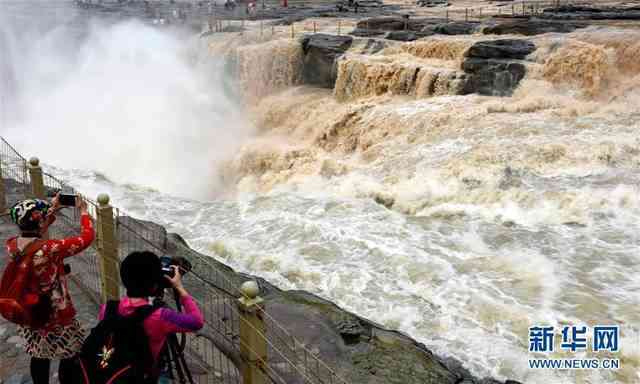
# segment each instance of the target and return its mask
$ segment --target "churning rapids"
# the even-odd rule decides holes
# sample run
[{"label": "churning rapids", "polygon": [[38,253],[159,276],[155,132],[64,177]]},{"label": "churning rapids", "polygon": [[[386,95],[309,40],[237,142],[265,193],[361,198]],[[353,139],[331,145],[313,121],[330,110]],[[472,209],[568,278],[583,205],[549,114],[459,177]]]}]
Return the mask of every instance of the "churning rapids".
[{"label": "churning rapids", "polygon": [[[409,95],[395,96],[369,85],[402,82],[404,65],[416,62],[437,72],[453,69],[475,37],[434,39],[393,49],[376,59],[352,52],[341,62],[335,92],[296,85],[299,44],[285,39],[249,45],[250,37],[211,38],[210,44],[136,22],[86,21],[82,11],[66,5],[6,1],[0,7],[2,134],[24,154],[40,156],[51,171],[90,196],[107,191],[117,206],[143,219],[153,220],[184,236],[193,247],[241,270],[265,277],[282,288],[307,289],[388,327],[403,330],[439,354],[456,357],[477,376],[510,377],[529,383],[636,383],[640,381],[640,37],[639,31],[599,27],[563,35],[547,34],[533,39],[538,47],[528,66],[527,76],[511,98],[451,94],[436,82],[427,95],[418,87]],[[621,368],[617,371],[528,371],[528,327],[535,325],[621,324]],[[238,82],[231,80],[221,57],[232,46],[237,48]],[[249,103],[238,102],[241,91],[260,98]],[[557,358],[589,356],[591,352],[569,356],[557,351]]]}]

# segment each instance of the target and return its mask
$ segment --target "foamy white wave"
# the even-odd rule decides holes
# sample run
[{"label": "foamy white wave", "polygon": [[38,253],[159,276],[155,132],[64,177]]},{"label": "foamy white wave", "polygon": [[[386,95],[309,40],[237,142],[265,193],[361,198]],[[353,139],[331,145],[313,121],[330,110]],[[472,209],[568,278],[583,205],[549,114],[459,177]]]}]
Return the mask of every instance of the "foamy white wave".
[{"label": "foamy white wave", "polygon": [[[62,176],[86,191],[109,191],[114,197],[114,204],[126,207],[136,216],[156,221],[181,234],[197,249],[220,259],[245,272],[259,274],[285,289],[306,289],[328,298],[346,308],[390,327],[403,330],[425,343],[437,353],[457,357],[476,374],[498,377],[515,377],[527,383],[575,383],[572,373],[530,371],[526,368],[528,327],[534,324],[575,324],[618,323],[624,330],[622,359],[633,367],[638,361],[636,348],[631,344],[638,333],[637,298],[638,253],[638,211],[627,217],[605,217],[588,227],[568,227],[542,221],[531,225],[515,224],[505,225],[480,215],[461,218],[453,216],[411,217],[387,209],[369,199],[347,197],[337,198],[315,193],[283,191],[261,196],[246,196],[234,201],[197,202],[110,183],[85,172],[57,171]],[[613,382],[627,383],[633,370],[615,374],[597,371],[586,373],[585,380],[596,383]],[[606,203],[626,194],[613,188]],[[614,203],[610,209],[619,210]]]},{"label": "foamy white wave", "polygon": [[4,124],[1,133],[22,152],[38,154],[44,162],[71,169],[82,163],[84,167],[96,170],[121,183],[134,183],[164,190],[176,195],[209,197],[221,189],[219,165],[251,131],[232,96],[225,88],[224,61],[209,57],[204,62],[198,41],[187,40],[169,31],[157,29],[134,20],[113,24],[77,16],[89,25],[77,31],[74,27],[73,9],[64,15],[72,20],[67,24],[55,25],[44,33],[37,30],[42,10],[34,9],[34,18],[26,25],[17,25],[15,20],[0,13],[0,43],[4,42],[1,50],[9,52],[8,60],[3,60],[3,67],[15,81],[10,94],[1,87],[2,100],[12,100],[11,108],[6,109],[12,124]]}]

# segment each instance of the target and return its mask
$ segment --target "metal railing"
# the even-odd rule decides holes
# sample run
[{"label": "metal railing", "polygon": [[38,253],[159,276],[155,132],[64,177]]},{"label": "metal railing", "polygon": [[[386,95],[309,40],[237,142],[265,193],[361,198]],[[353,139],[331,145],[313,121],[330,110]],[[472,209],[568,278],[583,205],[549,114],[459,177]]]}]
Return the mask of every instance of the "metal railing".
[{"label": "metal railing", "polygon": [[[324,362],[270,315],[253,281],[239,276],[229,268],[225,269],[210,258],[194,251],[169,236],[162,226],[139,220],[118,209],[111,208],[107,195],[100,195],[97,202],[86,198],[90,215],[96,223],[96,241],[79,256],[68,259],[73,273],[69,276],[96,305],[125,292],[118,278],[117,267],[124,257],[134,251],[151,251],[159,255],[177,256],[187,258],[193,266],[192,272],[182,282],[197,302],[205,320],[205,327],[197,335],[187,335],[186,350],[196,383],[250,383],[347,384],[329,365]],[[57,191],[76,193],[74,189],[54,176],[42,171],[37,159],[27,160],[2,138],[0,144],[1,189],[6,207],[24,198],[52,195]],[[80,214],[76,208],[68,208],[58,212],[56,223],[49,228],[50,238],[62,238],[76,235],[80,225]],[[39,181],[43,184],[39,188],[31,184]]]},{"label": "metal railing", "polygon": [[[296,8],[317,8],[328,7],[341,2],[315,2],[304,0],[294,0],[288,4],[293,17],[286,25],[271,21],[265,22],[262,16],[275,8],[260,9],[259,2],[256,14],[236,16],[222,13],[215,13],[203,18],[203,28],[210,33],[233,32],[269,39],[282,38],[293,38],[301,35],[320,32],[339,35],[346,34],[353,34],[357,36],[381,36],[389,31],[376,28],[374,22],[370,22],[366,12],[356,13],[352,11],[344,13],[345,17],[331,19],[309,16],[297,21],[294,12]],[[382,15],[373,15],[374,18],[390,16],[399,17],[406,16],[403,30],[421,32],[414,29],[416,25],[424,26],[424,17],[431,24],[458,22],[480,23],[492,18],[503,18],[512,19],[538,17],[553,13],[555,9],[569,5],[586,5],[597,8],[607,6],[602,2],[591,0],[523,0],[510,2],[496,2],[470,7],[419,7],[402,5],[391,13]]]},{"label": "metal railing", "polygon": [[[83,290],[94,303],[99,304],[101,296],[100,269],[98,264],[99,252],[99,239],[84,251],[83,257],[74,257],[69,260],[73,273],[71,277]],[[49,232],[50,237],[55,238],[63,238],[76,235],[80,224],[80,214],[77,208],[68,208],[59,212],[56,216],[56,224],[51,226]],[[48,173],[44,173],[43,176],[44,185],[48,195],[52,195],[58,191],[74,194],[75,190]],[[84,198],[87,202],[89,213],[94,219],[97,217],[97,205],[94,201]]]},{"label": "metal railing", "polygon": [[30,181],[27,172],[27,161],[2,137],[0,144],[1,175],[3,179],[12,180],[12,191],[6,190],[7,186],[2,192],[7,196],[3,196],[2,204],[5,205],[7,198],[14,194],[25,196],[29,193],[30,185]]}]

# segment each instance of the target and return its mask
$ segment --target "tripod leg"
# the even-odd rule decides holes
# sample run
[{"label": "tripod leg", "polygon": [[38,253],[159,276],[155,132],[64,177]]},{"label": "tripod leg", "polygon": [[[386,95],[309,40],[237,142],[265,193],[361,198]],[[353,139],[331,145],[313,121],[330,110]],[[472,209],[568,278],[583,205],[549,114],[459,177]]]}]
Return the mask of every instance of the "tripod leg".
[{"label": "tripod leg", "polygon": [[186,373],[188,381],[190,384],[194,384],[193,378],[189,368],[187,365],[184,354],[185,353],[181,353],[180,355],[180,359],[181,363],[183,366],[184,372]]},{"label": "tripod leg", "polygon": [[181,384],[185,384],[186,382],[185,376],[183,370],[182,364],[180,359],[181,355],[178,350],[177,341],[175,335],[171,335],[168,341],[169,349],[171,353],[171,359],[175,365],[176,371],[178,375],[179,381]]},{"label": "tripod leg", "polygon": [[161,363],[161,373],[160,371],[161,377],[164,373],[169,376],[167,377],[173,381],[174,377],[173,372],[173,361],[171,356],[171,352],[168,344],[163,347],[160,357]]},{"label": "tripod leg", "polygon": [[172,363],[175,368],[178,375],[179,381],[182,384],[191,383],[189,384],[194,384],[193,378],[185,359],[184,353],[184,349],[179,345],[177,337],[175,334],[169,336],[167,340],[167,348],[170,353]]}]

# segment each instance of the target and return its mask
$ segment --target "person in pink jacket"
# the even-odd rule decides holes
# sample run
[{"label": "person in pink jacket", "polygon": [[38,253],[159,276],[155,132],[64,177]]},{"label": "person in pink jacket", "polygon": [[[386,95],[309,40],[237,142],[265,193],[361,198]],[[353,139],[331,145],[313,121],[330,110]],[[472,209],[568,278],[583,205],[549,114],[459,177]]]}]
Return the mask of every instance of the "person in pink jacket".
[{"label": "person in pink jacket", "polygon": [[[136,308],[150,304],[149,297],[157,296],[161,288],[159,283],[164,279],[168,281],[178,294],[184,312],[178,312],[172,309],[164,307],[156,309],[150,316],[145,319],[143,325],[149,340],[154,366],[148,367],[150,372],[158,372],[158,358],[168,336],[173,333],[195,332],[203,328],[204,322],[202,314],[195,301],[182,285],[180,269],[174,265],[174,277],[163,276],[161,262],[158,256],[151,252],[132,252],[122,262],[120,268],[121,279],[127,291],[125,296],[119,302],[118,311],[121,316],[127,316],[133,314]],[[105,306],[103,305],[100,310],[99,319],[103,320],[105,313]]]}]

